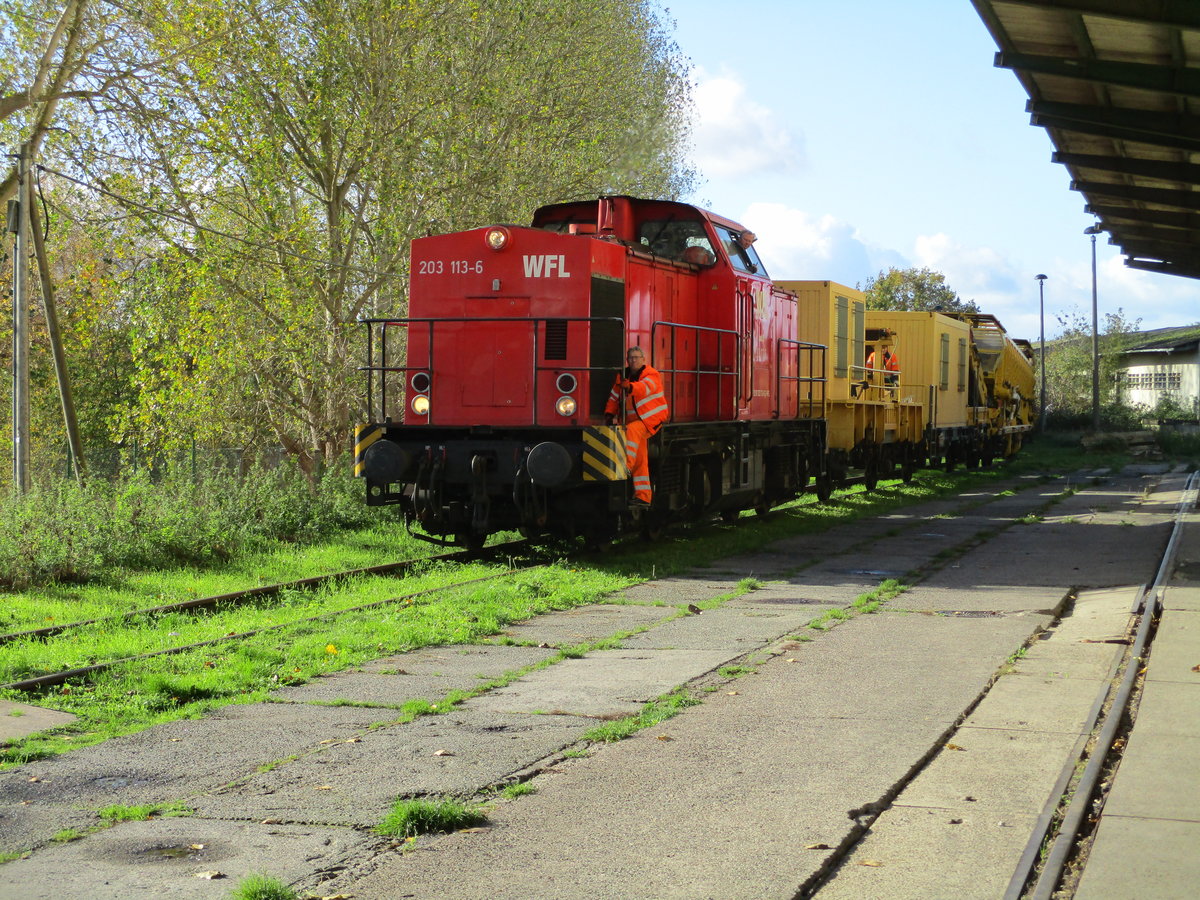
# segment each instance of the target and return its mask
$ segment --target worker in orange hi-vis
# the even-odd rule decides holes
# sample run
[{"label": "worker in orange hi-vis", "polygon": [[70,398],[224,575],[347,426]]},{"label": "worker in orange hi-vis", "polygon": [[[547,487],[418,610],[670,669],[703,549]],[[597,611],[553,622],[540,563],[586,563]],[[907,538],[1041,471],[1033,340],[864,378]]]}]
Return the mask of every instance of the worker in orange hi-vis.
[{"label": "worker in orange hi-vis", "polygon": [[[882,355],[882,367],[885,373],[884,381],[889,384],[894,384],[898,381],[899,365],[898,357],[890,347],[884,347]],[[876,355],[874,350],[867,356],[866,367],[868,375],[872,375],[875,368]]]},{"label": "worker in orange hi-vis", "polygon": [[612,425],[620,411],[623,397],[626,409],[626,450],[627,464],[632,476],[635,497],[632,506],[649,507],[652,499],[648,460],[648,440],[670,416],[661,374],[646,362],[644,352],[637,345],[628,350],[626,371],[618,376],[605,407],[606,421]]}]

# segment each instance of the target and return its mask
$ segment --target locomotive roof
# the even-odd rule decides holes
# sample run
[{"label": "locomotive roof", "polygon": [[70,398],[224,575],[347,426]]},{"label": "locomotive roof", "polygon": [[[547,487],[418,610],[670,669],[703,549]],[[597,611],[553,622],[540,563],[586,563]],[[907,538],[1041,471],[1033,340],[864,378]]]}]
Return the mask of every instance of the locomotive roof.
[{"label": "locomotive roof", "polygon": [[596,200],[578,201],[545,205],[535,211],[532,221],[533,228],[549,223],[566,221],[579,222],[595,222],[600,201],[607,199],[625,199],[641,210],[669,214],[674,213],[676,218],[705,219],[736,231],[746,230],[740,223],[697,206],[676,201],[639,198],[626,195],[607,195]]}]

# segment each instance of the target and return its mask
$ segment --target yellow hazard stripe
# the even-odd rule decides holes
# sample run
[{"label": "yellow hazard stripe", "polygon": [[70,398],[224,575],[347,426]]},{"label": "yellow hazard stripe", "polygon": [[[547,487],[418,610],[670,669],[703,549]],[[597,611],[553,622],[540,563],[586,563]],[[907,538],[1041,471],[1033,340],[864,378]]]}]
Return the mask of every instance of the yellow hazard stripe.
[{"label": "yellow hazard stripe", "polygon": [[355,427],[354,463],[354,473],[356,477],[362,476],[363,472],[366,451],[369,446],[381,438],[383,433],[382,426],[375,424],[361,424]]},{"label": "yellow hazard stripe", "polygon": [[624,444],[624,429],[618,426],[587,427],[583,433],[584,451],[582,455],[583,481],[613,481],[622,480],[628,477]]}]

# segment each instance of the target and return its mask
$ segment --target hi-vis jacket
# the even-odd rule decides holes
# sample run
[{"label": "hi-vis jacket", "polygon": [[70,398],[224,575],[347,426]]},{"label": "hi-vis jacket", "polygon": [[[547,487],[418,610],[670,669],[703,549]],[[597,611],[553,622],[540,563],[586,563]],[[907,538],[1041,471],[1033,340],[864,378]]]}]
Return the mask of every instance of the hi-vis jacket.
[{"label": "hi-vis jacket", "polygon": [[[627,420],[640,419],[650,434],[654,434],[669,417],[669,408],[664,392],[662,375],[649,364],[643,367],[636,380],[630,380],[631,392],[626,396]],[[605,409],[605,414],[616,416],[621,405],[623,375],[619,374],[608,399]]]}]

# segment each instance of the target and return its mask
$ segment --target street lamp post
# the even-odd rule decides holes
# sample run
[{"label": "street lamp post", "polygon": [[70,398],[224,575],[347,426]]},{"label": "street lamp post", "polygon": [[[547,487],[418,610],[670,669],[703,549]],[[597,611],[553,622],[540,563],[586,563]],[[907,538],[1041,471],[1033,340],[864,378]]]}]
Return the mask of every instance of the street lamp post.
[{"label": "street lamp post", "polygon": [[1040,394],[1039,417],[1039,431],[1044,434],[1046,429],[1046,383],[1045,360],[1046,353],[1044,323],[1044,283],[1047,278],[1046,274],[1037,274],[1036,278],[1039,282],[1039,310],[1040,332]]},{"label": "street lamp post", "polygon": [[1084,234],[1091,236],[1092,313],[1092,432],[1098,432],[1100,419],[1099,408],[1099,369],[1098,336],[1097,284],[1096,237],[1102,230],[1099,224],[1095,224],[1084,230]]}]

